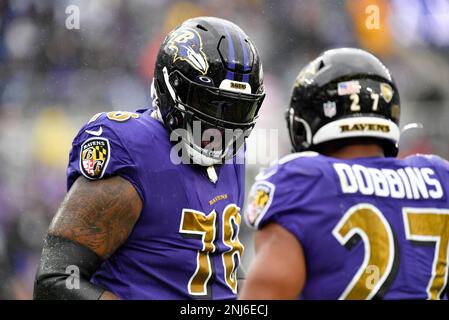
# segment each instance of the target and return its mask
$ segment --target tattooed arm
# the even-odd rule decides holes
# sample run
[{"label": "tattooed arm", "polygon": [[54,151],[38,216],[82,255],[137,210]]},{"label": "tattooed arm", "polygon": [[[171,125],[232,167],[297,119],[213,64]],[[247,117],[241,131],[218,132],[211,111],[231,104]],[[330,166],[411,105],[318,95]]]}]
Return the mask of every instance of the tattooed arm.
[{"label": "tattooed arm", "polygon": [[[79,177],[70,190],[50,226],[45,243],[35,284],[34,295],[35,299],[113,299],[117,297],[113,294],[94,285],[89,282],[91,276],[103,261],[112,255],[128,237],[140,214],[142,202],[135,188],[126,180],[118,176],[96,181],[90,181],[83,177]],[[71,265],[76,265],[80,270],[80,285],[78,290],[68,288],[66,281],[70,274],[66,273],[66,268]]]}]

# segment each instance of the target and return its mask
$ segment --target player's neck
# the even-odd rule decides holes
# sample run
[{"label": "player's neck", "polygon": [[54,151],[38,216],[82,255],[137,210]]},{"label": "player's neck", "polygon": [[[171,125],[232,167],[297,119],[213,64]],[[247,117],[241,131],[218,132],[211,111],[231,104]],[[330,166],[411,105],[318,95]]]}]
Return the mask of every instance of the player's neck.
[{"label": "player's neck", "polygon": [[341,159],[349,159],[367,157],[385,157],[384,152],[380,145],[374,144],[363,144],[365,145],[359,144],[361,145],[349,145],[336,150],[325,152],[327,156],[336,158]]}]

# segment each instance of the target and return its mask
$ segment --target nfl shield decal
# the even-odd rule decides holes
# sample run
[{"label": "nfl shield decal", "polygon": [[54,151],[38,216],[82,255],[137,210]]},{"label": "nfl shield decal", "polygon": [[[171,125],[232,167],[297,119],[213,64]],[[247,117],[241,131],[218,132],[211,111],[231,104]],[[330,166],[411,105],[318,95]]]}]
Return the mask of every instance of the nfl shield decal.
[{"label": "nfl shield decal", "polygon": [[110,147],[108,139],[104,138],[90,138],[83,143],[81,147],[80,164],[80,168],[83,175],[90,179],[99,179],[103,177],[105,171],[109,161],[110,155]]},{"label": "nfl shield decal", "polygon": [[326,103],[323,103],[323,112],[326,117],[331,118],[335,116],[337,112],[336,105],[336,103],[331,101],[327,101]]},{"label": "nfl shield decal", "polygon": [[268,209],[272,201],[275,189],[274,185],[266,181],[256,182],[251,189],[248,200],[248,205],[246,213],[246,219],[247,223],[251,226],[256,227],[263,216]]}]

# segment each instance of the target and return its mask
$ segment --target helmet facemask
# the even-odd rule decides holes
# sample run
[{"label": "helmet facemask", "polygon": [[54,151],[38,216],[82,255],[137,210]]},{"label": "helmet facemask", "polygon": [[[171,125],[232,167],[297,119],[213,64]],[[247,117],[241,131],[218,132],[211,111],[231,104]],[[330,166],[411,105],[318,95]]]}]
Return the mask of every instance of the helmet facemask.
[{"label": "helmet facemask", "polygon": [[164,122],[171,134],[171,140],[181,140],[189,157],[197,164],[207,166],[223,163],[223,161],[233,158],[241,147],[255,125],[259,110],[264,98],[265,94],[249,94],[216,88],[205,84],[192,81],[176,70],[168,74],[167,69],[163,67],[164,82],[174,106],[173,110],[165,117]]}]

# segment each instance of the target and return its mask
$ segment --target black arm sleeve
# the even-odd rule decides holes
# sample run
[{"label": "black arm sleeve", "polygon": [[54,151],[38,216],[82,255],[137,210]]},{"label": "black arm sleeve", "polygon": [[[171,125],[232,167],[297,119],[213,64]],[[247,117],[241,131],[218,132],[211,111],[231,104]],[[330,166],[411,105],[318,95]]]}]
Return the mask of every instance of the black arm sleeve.
[{"label": "black arm sleeve", "polygon": [[81,245],[63,237],[48,235],[45,240],[39,267],[36,276],[33,295],[34,299],[39,300],[94,300],[99,299],[105,290],[89,282],[90,278],[102,263],[102,259],[91,250]]}]

